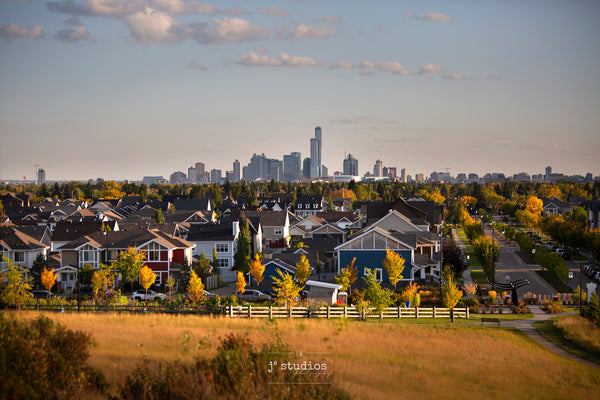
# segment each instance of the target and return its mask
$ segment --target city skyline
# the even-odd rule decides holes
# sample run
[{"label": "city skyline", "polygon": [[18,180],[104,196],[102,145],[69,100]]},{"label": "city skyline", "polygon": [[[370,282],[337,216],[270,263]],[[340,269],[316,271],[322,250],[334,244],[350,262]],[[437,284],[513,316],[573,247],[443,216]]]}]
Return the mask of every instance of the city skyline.
[{"label": "city skyline", "polygon": [[521,172],[540,175],[548,165],[567,175],[599,174],[600,80],[597,76],[600,3],[588,1],[470,2],[331,1],[321,5],[295,1],[237,3],[225,1],[213,4],[174,0],[80,0],[30,2],[0,1],[0,179],[36,179],[36,164],[45,170],[47,180],[86,180],[92,178],[141,180],[144,175],[167,175],[194,165],[199,160],[210,170],[229,171],[237,158],[244,166],[254,153],[281,160],[284,155],[299,152],[303,159],[310,156],[310,140],[316,126],[323,127],[321,163],[332,173],[343,170],[343,160],[349,152],[359,161],[360,175],[372,169],[375,159],[413,176],[449,169],[451,174],[500,172],[511,175]]}]

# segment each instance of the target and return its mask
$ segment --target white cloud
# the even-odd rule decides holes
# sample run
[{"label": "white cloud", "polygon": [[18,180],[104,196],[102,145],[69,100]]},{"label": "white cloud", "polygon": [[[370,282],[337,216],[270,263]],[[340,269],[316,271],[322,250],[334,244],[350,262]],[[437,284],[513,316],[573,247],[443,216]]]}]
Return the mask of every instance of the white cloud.
[{"label": "white cloud", "polygon": [[195,61],[190,61],[187,67],[191,69],[202,71],[206,71],[207,69],[207,67],[203,64],[199,63]]},{"label": "white cloud", "polygon": [[455,19],[451,16],[440,13],[433,13],[429,12],[424,16],[418,15],[411,12],[406,12],[406,15],[410,18],[423,21],[449,22],[454,20]]},{"label": "white cloud", "polygon": [[222,19],[213,19],[212,26],[206,23],[198,23],[190,24],[187,28],[189,37],[203,44],[220,44],[228,42],[241,42],[258,40],[267,38],[270,32],[268,28],[260,25],[253,25],[246,20],[239,18],[230,18],[226,17]]},{"label": "white cloud", "polygon": [[452,74],[444,76],[443,79],[452,80],[466,80],[467,78],[460,74],[456,73],[452,73]]},{"label": "white cloud", "polygon": [[165,12],[154,10],[150,8],[146,8],[145,12],[138,12],[125,17],[125,22],[128,28],[132,40],[138,44],[151,45],[155,45],[180,41],[182,39],[177,33],[177,27],[179,23]]},{"label": "white cloud", "polygon": [[441,65],[435,64],[421,64],[419,68],[419,74],[437,74],[441,73],[442,69]]},{"label": "white cloud", "polygon": [[397,62],[375,62],[375,68],[380,71],[388,73],[404,75],[410,75],[410,72],[407,71],[403,65]]},{"label": "white cloud", "polygon": [[150,6],[156,9],[172,14],[199,14],[212,15],[217,13],[215,6],[211,4],[194,1],[185,2],[181,0],[150,0]]},{"label": "white cloud", "polygon": [[93,15],[110,16],[120,16],[140,12],[144,10],[146,6],[145,2],[142,0],[85,0],[86,9]]},{"label": "white cloud", "polygon": [[307,57],[290,56],[285,53],[281,53],[277,58],[273,58],[266,55],[261,55],[252,51],[246,55],[242,55],[241,59],[236,63],[238,64],[248,66],[261,66],[284,67],[308,67],[317,65],[317,62],[311,58]]},{"label": "white cloud", "polygon": [[340,61],[335,64],[336,69],[337,68],[342,69],[348,69],[353,68],[353,64],[345,61]]},{"label": "white cloud", "polygon": [[33,39],[42,38],[44,35],[43,28],[39,25],[34,26],[30,28],[21,27],[20,25],[12,23],[0,27],[0,37],[9,40],[13,38],[20,38]]},{"label": "white cloud", "polygon": [[88,40],[93,40],[90,34],[87,30],[85,26],[82,25],[78,25],[74,28],[66,28],[58,31],[54,37],[58,40],[63,42],[74,43],[81,41]]},{"label": "white cloud", "polygon": [[294,28],[282,28],[278,29],[277,36],[282,39],[320,39],[327,38],[333,36],[337,34],[337,29],[333,27],[327,27],[323,26],[319,27],[301,24]]},{"label": "white cloud", "polygon": [[270,16],[285,16],[290,15],[290,12],[287,10],[279,8],[275,6],[272,6],[268,8],[258,8],[257,11],[260,14]]}]

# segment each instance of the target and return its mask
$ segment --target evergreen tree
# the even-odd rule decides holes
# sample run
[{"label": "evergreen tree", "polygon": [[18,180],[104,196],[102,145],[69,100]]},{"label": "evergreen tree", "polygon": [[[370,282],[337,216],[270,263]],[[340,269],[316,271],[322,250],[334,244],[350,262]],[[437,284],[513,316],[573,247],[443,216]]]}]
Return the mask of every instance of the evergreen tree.
[{"label": "evergreen tree", "polygon": [[47,264],[45,257],[40,253],[36,258],[33,263],[30,269],[30,274],[32,278],[32,284],[34,288],[42,286],[41,276],[44,268],[46,268]]},{"label": "evergreen tree", "polygon": [[240,229],[238,236],[237,243],[237,247],[236,251],[234,255],[234,269],[246,273],[249,271],[249,266],[251,259],[251,249],[250,242],[251,238],[250,233],[248,222],[245,216],[246,215],[242,215],[239,221]]}]

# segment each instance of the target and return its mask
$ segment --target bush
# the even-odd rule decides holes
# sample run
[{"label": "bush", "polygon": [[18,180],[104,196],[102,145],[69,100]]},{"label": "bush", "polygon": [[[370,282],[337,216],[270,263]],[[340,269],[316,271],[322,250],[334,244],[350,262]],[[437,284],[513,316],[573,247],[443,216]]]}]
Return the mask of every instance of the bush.
[{"label": "bush", "polygon": [[530,311],[526,305],[524,301],[518,301],[518,304],[514,306],[513,307],[513,313],[518,314],[526,314],[530,313]]},{"label": "bush", "polygon": [[[118,398],[137,400],[164,399],[220,399],[243,398],[293,399],[297,398],[344,399],[348,397],[329,384],[330,375],[310,375],[287,370],[283,372],[280,366],[291,361],[289,348],[277,339],[257,351],[247,337],[231,334],[222,339],[216,355],[213,359],[198,359],[192,367],[177,361],[163,366],[155,364],[151,367],[146,363],[136,369],[127,379],[125,384],[119,388]],[[281,385],[272,383],[287,383]]]},{"label": "bush", "polygon": [[460,299],[456,306],[459,308],[468,308],[471,313],[479,313],[479,302],[477,298],[475,297],[470,297],[468,298],[464,298]]},{"label": "bush", "polygon": [[556,313],[560,313],[563,312],[562,302],[560,301],[551,301],[547,300],[546,302],[545,300],[543,306],[546,311],[552,314]]},{"label": "bush", "polygon": [[598,326],[600,326],[600,303],[596,292],[593,292],[588,303],[582,308],[581,312],[581,316],[593,322]]},{"label": "bush", "polygon": [[11,399],[70,399],[74,397],[83,397],[85,393],[102,392],[105,386],[102,375],[88,366],[86,362],[89,356],[89,348],[92,343],[91,337],[88,333],[71,331],[43,316],[31,321],[26,321],[0,313],[0,377],[1,397]]}]

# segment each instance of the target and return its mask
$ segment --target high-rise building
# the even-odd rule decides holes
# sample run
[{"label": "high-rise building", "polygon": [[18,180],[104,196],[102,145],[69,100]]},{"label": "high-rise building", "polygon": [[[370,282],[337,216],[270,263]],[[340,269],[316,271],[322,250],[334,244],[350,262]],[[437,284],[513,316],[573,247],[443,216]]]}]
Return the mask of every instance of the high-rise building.
[{"label": "high-rise building", "polygon": [[547,166],[545,169],[545,181],[548,182],[549,182],[552,174],[552,168],[551,166]]},{"label": "high-rise building", "polygon": [[329,176],[328,172],[328,168],[324,165],[321,165],[321,176],[323,177],[327,177]]},{"label": "high-rise building", "polygon": [[205,181],[205,167],[204,163],[198,162],[195,164],[196,174],[196,182],[199,183],[204,183]]},{"label": "high-rise building", "polygon": [[302,177],[308,179],[311,177],[311,158],[306,157],[303,161]]},{"label": "high-rise building", "polygon": [[382,177],[383,175],[383,165],[382,161],[378,159],[375,164],[373,170],[373,176],[378,177]]},{"label": "high-rise building", "polygon": [[37,184],[40,185],[44,184],[46,182],[45,171],[45,170],[40,168],[37,172]]},{"label": "high-rise building", "polygon": [[358,160],[351,155],[353,154],[348,154],[348,156],[343,162],[343,175],[358,176],[359,176],[358,167]]},{"label": "high-rise building", "polygon": [[424,181],[424,174],[420,173],[415,175],[415,180],[419,183],[423,183]]},{"label": "high-rise building", "polygon": [[264,154],[260,155],[254,154],[248,166],[243,168],[244,180],[269,180],[273,179],[278,181],[283,174],[283,164],[281,160],[271,159],[267,158]]},{"label": "high-rise building", "polygon": [[196,168],[194,167],[189,167],[188,170],[188,181],[191,183],[196,183],[197,181],[197,177]]},{"label": "high-rise building", "polygon": [[387,174],[384,174],[384,176],[386,176],[390,178],[392,180],[396,180],[397,176],[397,168],[395,167],[387,167]]},{"label": "high-rise building", "polygon": [[222,171],[219,169],[212,169],[210,172],[210,182],[217,183],[221,180],[222,175]]},{"label": "high-rise building", "polygon": [[241,175],[240,174],[240,162],[236,159],[233,164],[233,178],[232,182],[239,182],[240,180]]},{"label": "high-rise building", "polygon": [[283,180],[287,182],[292,182],[296,181],[300,179],[301,171],[301,154],[298,152],[293,152],[289,155],[283,155]]},{"label": "high-rise building", "polygon": [[321,177],[322,175],[321,167],[322,163],[321,154],[322,156],[322,132],[321,127],[315,127],[315,137],[310,139],[310,157],[311,161],[310,172],[310,177]]},{"label": "high-rise building", "polygon": [[406,168],[402,168],[401,170],[400,181],[404,183],[408,182],[407,181],[406,170]]}]

